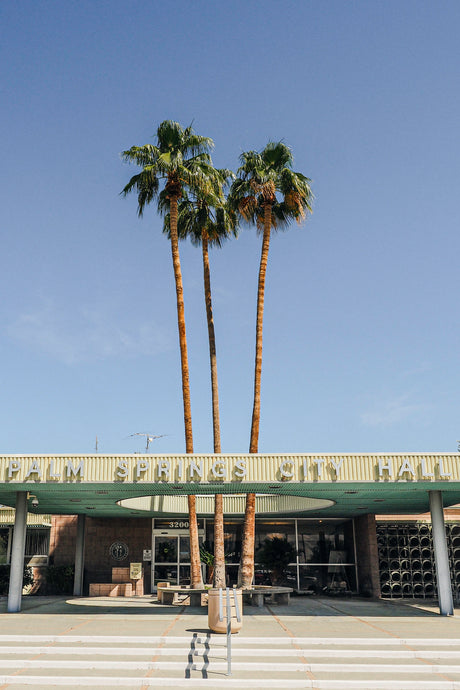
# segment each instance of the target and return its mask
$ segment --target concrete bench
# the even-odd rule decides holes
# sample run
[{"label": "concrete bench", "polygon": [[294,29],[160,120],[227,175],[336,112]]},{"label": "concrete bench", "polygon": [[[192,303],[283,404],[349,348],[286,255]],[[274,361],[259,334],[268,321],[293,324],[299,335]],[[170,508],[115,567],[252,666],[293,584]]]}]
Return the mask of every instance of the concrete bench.
[{"label": "concrete bench", "polygon": [[170,605],[174,604],[177,600],[177,595],[185,595],[189,600],[190,606],[202,606],[202,595],[208,591],[207,589],[192,589],[188,587],[172,586],[159,586],[157,588],[157,593],[159,601],[162,603]]},{"label": "concrete bench", "polygon": [[130,580],[130,568],[113,567],[112,570],[112,583],[90,583],[89,588],[89,597],[97,596],[126,597],[143,595],[144,587],[143,577],[137,580]]},{"label": "concrete bench", "polygon": [[264,604],[264,598],[267,596],[272,596],[273,602],[278,605],[289,605],[290,601],[290,595],[293,591],[293,589],[288,587],[254,586],[252,589],[243,589],[243,599],[245,602],[261,608]]},{"label": "concrete bench", "polygon": [[133,589],[131,583],[91,583],[89,586],[89,597],[102,597],[100,596],[108,597],[131,597],[133,594]]},{"label": "concrete bench", "polygon": [[[290,595],[293,591],[293,588],[283,587],[255,586],[255,587],[243,590],[243,601],[259,607],[264,607],[264,598],[267,596],[272,596],[273,602],[278,605],[289,605],[290,601]],[[190,601],[191,606],[202,606],[202,594],[208,593],[208,589],[192,589],[188,587],[172,586],[166,586],[163,584],[157,586],[157,595],[160,602],[171,605],[177,602],[177,595],[185,595]]]}]

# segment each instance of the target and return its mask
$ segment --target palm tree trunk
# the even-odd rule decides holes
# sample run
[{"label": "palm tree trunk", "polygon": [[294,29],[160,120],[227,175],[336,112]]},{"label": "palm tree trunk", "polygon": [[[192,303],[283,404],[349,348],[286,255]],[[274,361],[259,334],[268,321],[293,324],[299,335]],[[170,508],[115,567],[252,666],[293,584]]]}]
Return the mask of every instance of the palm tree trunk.
[{"label": "palm tree trunk", "polygon": [[255,369],[254,380],[254,398],[249,453],[258,453],[260,413],[262,358],[263,325],[265,282],[270,241],[271,221],[271,205],[267,203],[264,210],[264,229],[259,272],[257,310],[256,335]]},{"label": "palm tree trunk", "polygon": [[239,572],[238,573],[238,587],[246,589],[251,588],[254,576],[254,553],[255,531],[255,493],[250,493],[246,495],[246,503],[242,545]]},{"label": "palm tree trunk", "polygon": [[[262,359],[263,322],[265,282],[270,241],[271,221],[271,204],[266,203],[264,210],[264,229],[259,272],[256,329],[256,340],[254,386],[254,398],[249,453],[258,453],[260,413],[260,402]],[[251,493],[246,495],[246,504],[240,567],[238,577],[238,586],[245,588],[251,587],[254,575],[255,512],[255,494]]]},{"label": "palm tree trunk", "polygon": [[180,352],[181,359],[182,389],[186,451],[186,453],[193,453],[193,441],[189,373],[185,319],[185,315],[182,278],[179,251],[177,225],[178,201],[177,197],[170,197],[170,227],[171,247],[175,281]]},{"label": "palm tree trunk", "polygon": [[[208,241],[207,231],[203,229],[202,236],[202,246],[204,287],[208,333],[211,376],[214,453],[221,453],[220,425],[218,391],[217,364],[215,335],[212,306]],[[225,559],[223,513],[223,499],[222,494],[216,494],[214,509],[214,562],[213,583],[214,587],[225,587],[226,583],[225,570]]]},{"label": "palm tree trunk", "polygon": [[224,537],[223,494],[215,494],[214,519],[214,563],[213,586],[217,588],[225,588],[226,584],[225,554]]},{"label": "palm tree trunk", "polygon": [[[171,248],[176,289],[177,313],[181,362],[183,403],[186,453],[193,454],[193,441],[189,374],[183,293],[183,289],[178,241],[177,223],[178,203],[177,196],[170,195],[170,226]],[[190,546],[191,574],[191,587],[196,588],[203,587],[200,558],[196,509],[196,498],[193,494],[188,496],[189,520]]]},{"label": "palm tree trunk", "polygon": [[214,453],[221,453],[220,425],[219,410],[218,387],[217,364],[215,334],[212,305],[208,243],[207,231],[203,230],[202,235],[202,246],[204,287],[208,333],[210,361],[212,394],[213,437],[214,443]]},{"label": "palm tree trunk", "polygon": [[204,585],[202,575],[200,554],[199,545],[198,529],[196,509],[196,495],[188,495],[189,526],[190,546],[191,576],[191,587],[197,589],[204,588]]}]

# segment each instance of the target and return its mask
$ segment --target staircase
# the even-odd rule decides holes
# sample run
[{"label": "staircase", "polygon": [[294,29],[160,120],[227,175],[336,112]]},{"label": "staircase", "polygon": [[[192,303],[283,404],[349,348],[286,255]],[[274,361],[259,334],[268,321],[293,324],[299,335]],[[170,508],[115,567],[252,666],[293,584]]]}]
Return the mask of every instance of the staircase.
[{"label": "staircase", "polygon": [[232,676],[227,676],[226,640],[224,635],[191,632],[189,636],[138,637],[115,635],[0,635],[0,689],[33,687],[41,689],[63,686],[70,688],[88,688],[120,687],[126,690],[145,690],[164,687],[253,688],[303,688],[330,690],[460,690],[460,639],[401,639],[396,637],[344,638],[245,637],[241,634],[232,636]]}]

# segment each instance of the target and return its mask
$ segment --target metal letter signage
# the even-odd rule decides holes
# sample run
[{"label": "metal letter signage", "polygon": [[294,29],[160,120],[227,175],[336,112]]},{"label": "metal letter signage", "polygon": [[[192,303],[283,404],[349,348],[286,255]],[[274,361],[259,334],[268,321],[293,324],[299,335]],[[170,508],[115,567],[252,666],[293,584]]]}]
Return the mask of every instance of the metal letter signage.
[{"label": "metal letter signage", "polygon": [[85,483],[154,484],[163,486],[179,484],[198,485],[212,484],[216,482],[234,485],[234,491],[238,493],[238,485],[272,483],[281,480],[286,484],[303,483],[347,482],[354,481],[396,483],[411,481],[430,483],[439,482],[460,481],[460,457],[458,453],[443,453],[421,454],[416,453],[374,454],[342,454],[322,455],[288,454],[221,455],[217,458],[212,455],[156,455],[60,456],[33,455],[27,456],[0,456],[0,483],[22,485]]}]

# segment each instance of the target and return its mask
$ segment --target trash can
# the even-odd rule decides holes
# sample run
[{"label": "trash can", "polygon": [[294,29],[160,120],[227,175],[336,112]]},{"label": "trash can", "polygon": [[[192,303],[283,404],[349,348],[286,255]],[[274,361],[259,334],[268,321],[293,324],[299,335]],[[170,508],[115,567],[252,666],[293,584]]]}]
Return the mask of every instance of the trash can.
[{"label": "trash can", "polygon": [[[222,589],[222,602],[223,620],[219,621],[219,589],[213,588],[208,591],[208,626],[213,632],[226,634],[227,630],[227,596],[226,589]],[[236,634],[242,627],[243,611],[242,590],[234,588],[230,590],[230,604],[231,626],[231,632]],[[234,595],[237,599],[240,617],[240,621],[237,621]]]}]

